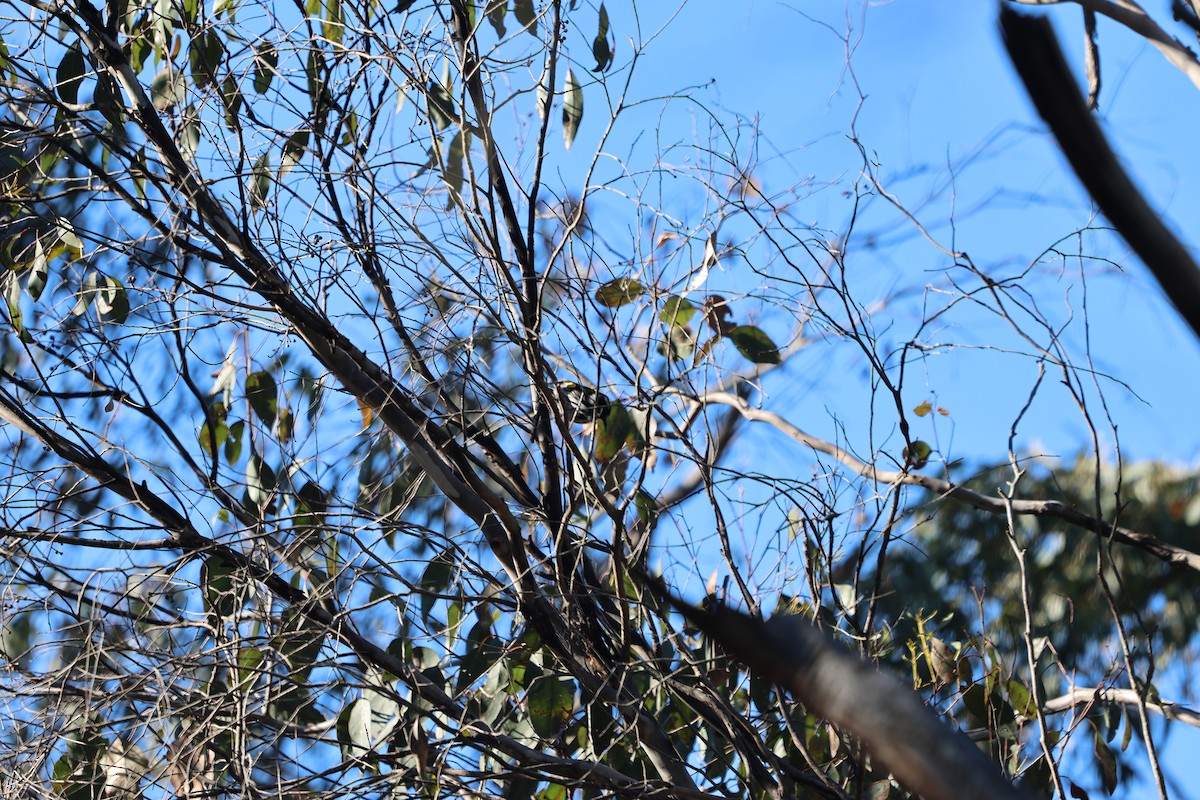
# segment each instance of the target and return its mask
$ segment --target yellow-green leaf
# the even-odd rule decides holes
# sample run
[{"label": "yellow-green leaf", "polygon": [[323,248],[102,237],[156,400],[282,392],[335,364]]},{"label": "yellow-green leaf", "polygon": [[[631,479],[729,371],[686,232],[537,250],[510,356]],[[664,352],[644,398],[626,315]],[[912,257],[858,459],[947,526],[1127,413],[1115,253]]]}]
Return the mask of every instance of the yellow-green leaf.
[{"label": "yellow-green leaf", "polygon": [[622,277],[607,282],[597,289],[595,296],[598,303],[605,307],[616,308],[633,302],[645,292],[643,285],[635,279]]}]

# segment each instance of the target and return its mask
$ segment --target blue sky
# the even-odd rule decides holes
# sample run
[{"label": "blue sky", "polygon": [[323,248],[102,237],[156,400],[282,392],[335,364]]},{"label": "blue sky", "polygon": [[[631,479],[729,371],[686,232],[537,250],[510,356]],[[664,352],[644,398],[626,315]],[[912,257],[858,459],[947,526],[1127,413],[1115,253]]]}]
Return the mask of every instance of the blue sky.
[{"label": "blue sky", "polygon": [[[853,71],[866,98],[858,112],[857,126],[862,142],[875,153],[890,189],[918,212],[923,223],[949,243],[949,220],[954,213],[957,244],[987,270],[1025,263],[1063,236],[1096,220],[1086,197],[1047,137],[1008,64],[998,35],[993,4],[910,1],[876,4],[865,13],[832,1],[791,6],[769,2],[735,4],[706,0],[687,4],[640,64],[633,95],[648,96],[705,83],[692,94],[721,112],[759,120],[765,164],[759,173],[768,191],[784,188],[800,173],[811,173],[821,180],[848,182],[862,165],[845,132],[860,100],[847,79],[844,33],[852,24]],[[1091,251],[1115,260],[1123,270],[1090,268],[1087,299],[1094,367],[1127,382],[1137,395],[1108,386],[1105,393],[1119,426],[1124,455],[1194,465],[1200,458],[1200,441],[1188,423],[1200,383],[1200,349],[1144,269],[1115,237],[1099,235],[1087,242]],[[1200,201],[1200,166],[1191,147],[1200,124],[1200,92],[1142,41],[1102,18],[1100,37],[1104,84],[1100,107],[1111,138],[1153,201],[1181,231]],[[1002,454],[1008,427],[1033,381],[1028,360],[975,354],[972,358],[931,359],[926,380],[929,394],[953,410],[954,457],[991,459]],[[1048,388],[1018,440],[1027,449],[1069,457],[1086,443],[1086,430],[1063,394]],[[911,283],[924,263],[934,276],[943,267],[894,216],[880,217],[881,231],[903,245],[879,249],[880,266]],[[1067,262],[1061,280],[1045,274],[1038,296],[1059,317],[1081,308],[1076,264]],[[848,212],[844,197],[832,190],[806,200],[803,214],[830,225]],[[1063,6],[1052,13],[1071,58],[1080,61],[1082,36],[1078,9]],[[642,5],[642,29],[652,31],[670,11]],[[954,189],[925,202],[930,190],[946,186],[954,163]],[[627,50],[621,17],[613,11],[619,52]],[[820,391],[804,395],[821,406]],[[586,121],[579,142],[589,145]]]}]

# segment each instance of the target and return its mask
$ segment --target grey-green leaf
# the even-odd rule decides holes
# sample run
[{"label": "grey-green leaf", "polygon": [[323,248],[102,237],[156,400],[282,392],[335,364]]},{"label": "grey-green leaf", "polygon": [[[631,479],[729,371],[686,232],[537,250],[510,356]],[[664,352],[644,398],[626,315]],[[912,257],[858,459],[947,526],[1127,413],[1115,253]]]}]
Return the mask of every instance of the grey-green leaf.
[{"label": "grey-green leaf", "polygon": [[564,139],[566,149],[570,149],[578,131],[583,115],[583,96],[582,89],[573,72],[568,68],[564,82],[562,115]]}]

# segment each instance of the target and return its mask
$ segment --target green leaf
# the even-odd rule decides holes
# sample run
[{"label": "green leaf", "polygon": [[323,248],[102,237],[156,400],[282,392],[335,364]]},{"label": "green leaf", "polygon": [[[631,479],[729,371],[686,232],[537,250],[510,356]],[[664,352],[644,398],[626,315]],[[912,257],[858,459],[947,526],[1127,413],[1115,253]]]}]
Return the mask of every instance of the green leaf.
[{"label": "green leaf", "polygon": [[507,0],[490,0],[486,12],[488,20],[494,28],[498,38],[503,38],[506,32],[504,21],[507,11]]},{"label": "green leaf", "polygon": [[659,315],[660,320],[670,326],[676,327],[685,325],[697,311],[696,306],[690,301],[683,297],[672,295],[667,298]]},{"label": "green leaf", "polygon": [[310,135],[309,131],[305,129],[291,134],[284,143],[278,175],[280,179],[287,175],[293,168],[299,164],[307,149]]},{"label": "green leaf", "polygon": [[514,16],[523,29],[531,33],[532,35],[537,36],[537,32],[536,21],[537,17],[534,5],[533,0],[514,0],[513,9]]},{"label": "green leaf", "polygon": [[1026,719],[1032,719],[1036,718],[1037,709],[1029,689],[1016,679],[1010,679],[1006,685],[1008,696],[1014,710]]},{"label": "green leaf", "polygon": [[453,577],[456,560],[450,551],[446,550],[431,559],[423,573],[420,582],[422,613],[427,620],[433,607],[450,586]]},{"label": "green leaf", "polygon": [[43,249],[40,238],[34,242],[34,253],[26,283],[26,291],[34,302],[39,299],[47,284],[48,276],[49,261]]},{"label": "green leaf", "polygon": [[526,693],[526,702],[530,720],[535,731],[542,736],[549,737],[558,735],[570,719],[574,704],[575,686],[573,680],[567,676],[545,675],[533,683]]},{"label": "green leaf", "polygon": [[28,343],[32,341],[32,336],[24,326],[22,313],[20,307],[21,285],[16,275],[10,273],[7,277],[9,284],[7,299],[10,321],[15,332],[20,336],[21,340]]},{"label": "green leaf", "polygon": [[277,414],[278,391],[276,382],[273,376],[267,371],[257,371],[248,376],[245,383],[246,396],[248,403],[268,429],[274,425]]},{"label": "green leaf", "polygon": [[277,483],[274,471],[261,457],[257,452],[252,449],[246,473],[247,494],[251,502],[261,509],[266,509],[271,504]]},{"label": "green leaf", "polygon": [[726,334],[741,354],[750,361],[757,364],[780,364],[780,354],[777,347],[767,334],[757,327],[750,325],[741,325],[733,328]]},{"label": "green leaf", "polygon": [[233,615],[240,604],[235,590],[237,567],[220,555],[211,555],[202,562],[200,574],[200,583],[203,590],[203,604],[205,612],[220,618],[227,618]]},{"label": "green leaf", "polygon": [[119,130],[123,129],[125,118],[125,111],[123,95],[114,78],[106,72],[97,73],[97,83],[93,93],[93,102],[104,117],[113,127]]},{"label": "green leaf", "polygon": [[917,406],[913,408],[913,412],[919,417],[924,417],[931,413],[933,408],[931,402],[927,400],[921,403]]},{"label": "green leaf", "polygon": [[97,312],[104,321],[122,325],[126,320],[130,312],[130,305],[127,291],[123,283],[115,277],[99,275],[97,280],[95,300]]},{"label": "green leaf", "polygon": [[645,293],[645,287],[638,281],[631,278],[622,277],[607,282],[597,289],[595,293],[595,299],[600,305],[611,308],[619,307],[634,302]]},{"label": "green leaf", "polygon": [[461,193],[464,177],[465,144],[464,139],[467,134],[460,130],[451,140],[443,170],[445,181],[456,196]]},{"label": "green leaf", "polygon": [[256,93],[261,94],[265,93],[269,88],[277,71],[278,61],[278,51],[275,44],[269,41],[261,44],[255,49],[253,87]]},{"label": "green leaf", "polygon": [[451,93],[443,84],[437,81],[431,81],[428,88],[427,100],[430,119],[435,131],[441,131],[447,128],[457,117]]},{"label": "green leaf", "polygon": [[569,151],[576,136],[583,114],[583,96],[582,89],[573,72],[568,68],[564,82],[562,119],[565,147]]},{"label": "green leaf", "polygon": [[243,103],[243,97],[233,76],[229,74],[222,83],[221,92],[221,98],[224,108],[224,121],[227,128],[232,131],[238,130],[240,123],[240,110]]},{"label": "green leaf", "polygon": [[325,19],[322,26],[325,37],[335,45],[342,43],[345,25],[340,0],[325,0]]},{"label": "green leaf", "polygon": [[1104,742],[1098,731],[1094,738],[1094,755],[1100,775],[1103,787],[1106,793],[1111,796],[1114,792],[1118,784],[1117,762],[1114,753]]},{"label": "green leaf", "polygon": [[169,67],[160,71],[152,81],[150,89],[152,104],[157,111],[163,112],[173,107],[184,99],[186,88],[186,79],[179,70]]},{"label": "green leaf", "polygon": [[199,432],[198,441],[201,447],[208,455],[212,456],[215,447],[219,447],[225,442],[229,432],[227,424],[227,410],[223,402],[217,401],[208,409],[207,417]]},{"label": "green leaf", "polygon": [[292,679],[299,684],[305,682],[325,643],[325,631],[308,619],[303,609],[296,606],[289,606],[282,612],[280,626],[273,641],[273,645],[287,668]]},{"label": "green leaf", "polygon": [[613,64],[613,51],[609,41],[609,16],[603,1],[599,8],[599,14],[598,31],[592,45],[592,52],[597,62],[592,71],[599,72],[605,72]]},{"label": "green leaf", "polygon": [[66,50],[56,72],[56,87],[60,98],[66,103],[74,104],[78,102],[78,93],[86,71],[86,64],[82,51],[81,43],[77,41]]},{"label": "green leaf", "polygon": [[905,447],[902,454],[905,460],[905,464],[917,469],[923,468],[927,463],[932,450],[929,444],[921,440],[917,440],[913,442],[911,447]]},{"label": "green leaf", "polygon": [[96,295],[99,277],[98,272],[92,271],[85,279],[77,296],[77,302],[72,310],[72,314],[76,316],[81,316],[86,313]]},{"label": "green leaf", "polygon": [[535,796],[536,800],[566,800],[569,795],[567,788],[563,785],[555,783],[550,783],[547,787],[537,792]]},{"label": "green leaf", "polygon": [[242,451],[245,426],[245,420],[238,420],[228,427],[228,435],[224,443],[224,452],[226,463],[231,466],[236,464],[240,459],[240,455]]},{"label": "green leaf", "polygon": [[264,207],[266,203],[266,198],[271,186],[271,175],[269,157],[269,153],[264,152],[256,161],[249,183],[248,189],[250,198],[251,207],[256,210]]},{"label": "green leaf", "polygon": [[606,462],[615,457],[629,440],[636,432],[632,418],[622,404],[613,402],[608,413],[597,425],[597,435],[596,448],[594,456],[598,462]]},{"label": "green leaf", "polygon": [[217,72],[224,49],[220,38],[213,30],[206,30],[193,38],[189,52],[189,63],[193,82],[200,89],[216,82]]}]

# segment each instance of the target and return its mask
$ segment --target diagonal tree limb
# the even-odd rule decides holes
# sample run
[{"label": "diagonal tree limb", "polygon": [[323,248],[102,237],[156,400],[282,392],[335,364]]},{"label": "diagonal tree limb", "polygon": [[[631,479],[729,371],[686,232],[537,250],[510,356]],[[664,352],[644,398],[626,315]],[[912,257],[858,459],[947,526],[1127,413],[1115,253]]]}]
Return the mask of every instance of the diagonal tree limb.
[{"label": "diagonal tree limb", "polygon": [[1157,557],[1166,562],[1200,572],[1200,554],[1165,542],[1151,535],[1119,526],[1100,518],[1091,516],[1066,503],[1052,500],[1015,500],[1010,504],[1002,498],[989,496],[943,479],[914,472],[882,470],[861,460],[835,444],[807,434],[776,413],[754,407],[734,394],[723,392],[711,392],[699,397],[704,402],[733,406],[747,419],[770,424],[804,446],[833,457],[865,478],[881,484],[903,484],[921,486],[943,497],[967,504],[992,514],[1005,515],[1010,506],[1013,513],[1018,515],[1055,518],[1106,537],[1115,542],[1135,547]]},{"label": "diagonal tree limb", "polygon": [[1013,786],[994,763],[965,736],[943,724],[912,690],[845,649],[805,619],[797,616],[782,616],[763,621],[715,602],[703,611],[675,597],[661,579],[640,573],[639,577],[654,595],[673,606],[692,624],[757,673],[790,692],[810,711],[857,737],[878,760],[909,790],[929,800],[976,798],[980,800],[1029,800],[1030,795]]},{"label": "diagonal tree limb", "polygon": [[[1151,271],[1175,307],[1196,335],[1200,337],[1200,270],[1192,256],[1144,199],[1113,151],[1080,94],[1049,20],[1016,13],[1006,5],[1001,6],[1000,22],[1007,50],[1040,115],[1047,123],[1079,179],[1107,218]],[[1128,0],[1119,4],[1089,0],[1084,5],[1104,14],[1107,6],[1141,10]],[[1191,63],[1195,64],[1196,82],[1200,87],[1200,64],[1191,55]],[[1159,40],[1143,32],[1156,45]]]}]

